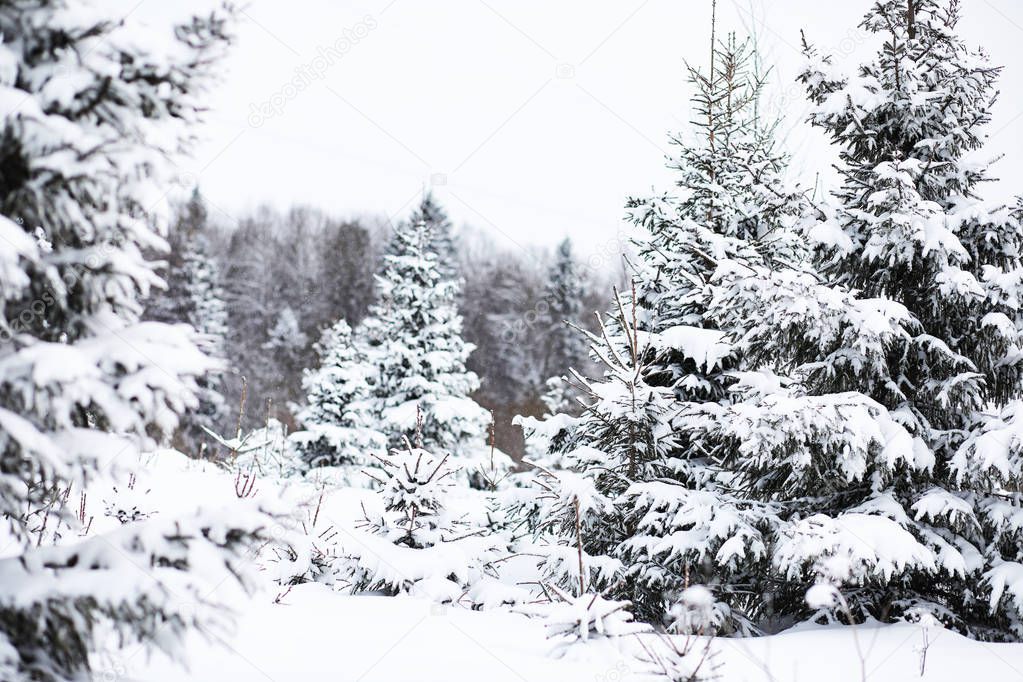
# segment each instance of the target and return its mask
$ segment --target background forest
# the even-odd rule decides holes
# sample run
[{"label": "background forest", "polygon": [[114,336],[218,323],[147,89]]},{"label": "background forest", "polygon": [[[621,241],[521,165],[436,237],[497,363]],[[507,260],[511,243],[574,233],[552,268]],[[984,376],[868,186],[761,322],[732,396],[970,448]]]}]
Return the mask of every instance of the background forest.
[{"label": "background forest", "polygon": [[[169,284],[167,293],[156,297],[147,309],[147,318],[170,322],[189,320],[220,338],[215,342],[229,366],[220,380],[225,403],[204,425],[221,434],[236,431],[244,379],[246,398],[242,427],[248,429],[260,426],[271,416],[294,431],[294,415],[304,397],[301,371],[317,366],[316,341],[340,317],[354,327],[362,321],[374,298],[375,280],[394,223],[381,216],[338,219],[312,207],[296,207],[284,213],[265,207],[235,221],[207,205],[198,189],[187,203],[178,206],[170,231],[172,254],[163,273]],[[588,364],[585,341],[567,325],[593,328],[593,311],[603,308],[610,287],[624,281],[626,241],[611,241],[582,259],[569,239],[555,248],[503,249],[484,232],[467,225],[455,229],[443,214],[443,208],[426,192],[421,202],[436,209],[451,236],[445,258],[465,283],[457,307],[464,319],[463,336],[475,348],[466,365],[481,378],[474,399],[494,414],[497,447],[517,458],[524,454],[522,431],[510,423],[516,414],[541,416],[547,380]],[[195,453],[203,441],[202,431],[193,429],[190,436],[180,436],[177,445]],[[413,220],[411,208],[403,220]]]}]

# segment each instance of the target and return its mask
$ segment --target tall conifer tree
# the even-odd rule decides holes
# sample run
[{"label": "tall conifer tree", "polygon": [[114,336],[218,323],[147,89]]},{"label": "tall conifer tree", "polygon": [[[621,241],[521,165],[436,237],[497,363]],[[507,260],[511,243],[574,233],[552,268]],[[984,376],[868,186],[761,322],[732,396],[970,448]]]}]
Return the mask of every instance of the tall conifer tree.
[{"label": "tall conifer tree", "polygon": [[187,327],[140,321],[141,301],[159,280],[142,250],[165,246],[152,227],[154,202],[173,178],[167,159],[187,148],[202,109],[201,96],[228,38],[226,18],[218,12],[174,27],[151,28],[89,2],[32,1],[0,5],[0,32],[3,36],[0,91],[4,100],[18,103],[0,122],[0,299],[0,512],[12,542],[0,563],[0,678],[14,682],[89,678],[91,652],[115,633],[121,640],[155,644],[177,656],[186,630],[221,625],[224,614],[210,600],[202,575],[212,570],[219,580],[245,577],[249,542],[260,539],[267,517],[239,507],[228,521],[201,510],[183,519],[155,519],[87,540],[52,543],[59,525],[79,529],[74,512],[62,500],[112,463],[127,466],[131,456],[177,428],[177,415],[196,406],[196,379],[215,365],[196,348]]},{"label": "tall conifer tree", "polygon": [[989,119],[997,72],[982,53],[969,51],[955,35],[958,3],[932,0],[883,0],[875,3],[860,26],[881,43],[876,57],[847,77],[807,45],[808,64],[801,77],[815,106],[809,120],[829,134],[839,149],[843,182],[824,218],[807,230],[815,261],[801,272],[755,268],[724,285],[716,303],[718,317],[744,329],[741,347],[747,358],[788,375],[792,381],[764,374],[744,377],[745,400],[713,415],[720,441],[732,445],[715,449],[747,496],[777,504],[782,521],[772,543],[771,560],[779,579],[773,606],[787,618],[809,615],[802,595],[814,581],[840,585],[856,617],[911,618],[926,613],[978,637],[1001,637],[1017,627],[1019,597],[1003,589],[1019,571],[1020,459],[1012,437],[1020,385],[1020,224],[1014,207],[984,204],[974,195],[987,170],[965,156],[982,145],[982,127]]},{"label": "tall conifer tree", "polygon": [[[209,235],[208,211],[197,187],[181,210],[171,231],[169,241],[172,249],[164,277],[167,284],[167,291],[155,293],[147,307],[146,318],[169,323],[188,323],[199,333],[200,346],[209,356],[223,360],[226,356],[226,343],[228,315],[220,280],[219,266],[213,255]],[[173,444],[190,456],[203,456],[210,444],[209,431],[220,434],[227,423],[227,407],[222,392],[221,373],[215,372],[199,378],[198,405],[183,416]]]},{"label": "tall conifer tree", "polygon": [[368,426],[388,435],[394,447],[400,447],[406,437],[413,442],[421,436],[423,446],[462,453],[484,445],[488,414],[468,396],[480,386],[477,376],[464,367],[473,346],[461,338],[462,320],[457,308],[459,281],[442,278],[428,225],[424,222],[399,224],[396,228],[381,273],[377,278],[378,298],[359,332],[359,340],[375,368],[373,393],[376,421]]},{"label": "tall conifer tree", "polygon": [[[884,362],[861,367],[842,359],[841,344],[824,357],[806,357],[806,387],[817,395],[854,389],[876,401],[912,436],[915,455],[888,474],[864,475],[859,485],[843,486],[838,519],[857,511],[894,520],[913,540],[901,549],[914,555],[884,575],[852,577],[854,603],[867,614],[892,617],[921,610],[981,636],[994,635],[1009,624],[1003,613],[986,617],[987,598],[978,587],[985,572],[1005,559],[1019,560],[1018,536],[1005,514],[1018,515],[1019,498],[1005,490],[1019,487],[1019,472],[991,460],[976,434],[991,421],[986,412],[1020,396],[1021,346],[1019,308],[1020,224],[1005,206],[985,206],[975,194],[988,173],[985,166],[965,157],[983,146],[983,126],[989,122],[998,71],[981,52],[968,49],[955,34],[959,3],[934,0],[879,0],[866,15],[860,27],[883,40],[877,56],[848,77],[835,75],[828,59],[807,46],[810,63],[801,77],[815,106],[810,122],[826,131],[839,148],[843,185],[834,194],[837,205],[833,218],[817,231],[819,269],[827,278],[864,296],[889,300],[904,307],[903,333],[885,349]],[[807,570],[821,574],[821,560],[848,549],[824,547]],[[811,530],[804,524],[792,528],[797,539]]]},{"label": "tall conifer tree", "polygon": [[[774,150],[771,129],[758,120],[756,105],[764,81],[752,72],[750,46],[731,37],[713,44],[713,60],[706,72],[690,66],[696,114],[693,134],[673,138],[678,153],[668,164],[679,174],[676,190],[652,198],[630,200],[628,207],[639,230],[634,295],[617,299],[611,319],[591,341],[591,353],[605,373],[597,382],[577,377],[585,391],[585,413],[574,422],[559,415],[547,422],[563,432],[542,434],[564,454],[570,491],[587,493],[571,503],[584,505],[585,551],[598,573],[583,577],[613,589],[615,597],[630,599],[642,619],[684,629],[696,622],[686,611],[681,594],[693,583],[707,584],[719,599],[713,623],[724,630],[751,629],[762,603],[757,597],[767,553],[766,532],[773,528],[773,514],[766,503],[744,497],[710,451],[722,442],[712,419],[703,422],[693,414],[714,414],[734,400],[731,389],[746,363],[737,344],[743,330],[725,325],[713,313],[724,273],[745,272],[756,266],[785,267],[802,253],[794,227],[805,219],[808,206],[800,191],[784,183],[785,158]],[[571,546],[573,527],[563,525],[562,543]],[[561,505],[550,512],[553,520],[568,498],[555,492]],[[577,474],[589,483],[571,483]]]}]

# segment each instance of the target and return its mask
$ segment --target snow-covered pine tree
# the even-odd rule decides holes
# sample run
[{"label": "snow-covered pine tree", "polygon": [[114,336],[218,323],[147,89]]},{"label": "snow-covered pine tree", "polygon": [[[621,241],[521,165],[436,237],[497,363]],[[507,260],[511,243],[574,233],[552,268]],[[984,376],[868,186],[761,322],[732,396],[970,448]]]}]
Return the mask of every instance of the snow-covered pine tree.
[{"label": "snow-covered pine tree", "polygon": [[[694,88],[692,134],[675,136],[671,141],[677,153],[669,161],[669,168],[677,172],[676,191],[627,202],[632,221],[643,231],[635,241],[639,256],[637,263],[642,328],[669,341],[672,329],[680,329],[687,340],[693,339],[692,327],[715,330],[720,326],[707,312],[717,291],[712,280],[722,272],[747,270],[752,263],[782,266],[798,261],[802,251],[799,238],[793,227],[809,213],[802,190],[785,182],[787,159],[774,148],[773,125],[760,119],[758,105],[765,82],[756,69],[750,41],[738,42],[733,34],[716,43],[712,32],[712,62],[706,72],[689,64],[689,79]],[[734,357],[716,366],[712,372],[698,369],[702,358],[663,342],[658,358],[651,364],[648,382],[672,387],[681,401],[716,402],[726,398],[730,370],[739,365]],[[717,335],[711,330],[705,337],[712,344]]]},{"label": "snow-covered pine tree", "polygon": [[[589,335],[592,359],[604,369],[602,379],[594,381],[573,373],[585,396],[582,417],[568,421],[557,442],[565,471],[541,472],[539,484],[545,490],[530,522],[556,539],[541,566],[545,579],[561,589],[576,591],[594,590],[632,602],[635,614],[646,621],[671,626],[684,589],[706,577],[720,580],[733,571],[747,570],[764,556],[765,550],[755,513],[708,484],[709,477],[679,455],[680,444],[672,421],[681,408],[672,387],[653,385],[646,380],[649,364],[657,358],[656,335],[638,329],[636,299],[625,303],[616,292],[614,317],[601,321],[599,333]],[[742,619],[742,614],[728,612],[726,603],[719,623]],[[728,345],[720,342],[719,349],[728,354]]]},{"label": "snow-covered pine tree", "polygon": [[452,223],[443,207],[435,198],[432,192],[427,191],[417,208],[413,212],[409,219],[410,223],[415,224],[421,223],[426,226],[429,236],[429,249],[436,255],[437,267],[442,279],[447,280],[459,280],[459,254]]},{"label": "snow-covered pine tree", "polygon": [[246,574],[246,549],[270,519],[251,508],[236,508],[228,520],[201,510],[186,519],[156,519],[83,541],[39,546],[48,530],[76,525],[74,514],[59,501],[99,470],[124,462],[124,454],[155,445],[154,437],[175,431],[178,414],[196,406],[196,378],[216,365],[196,348],[188,328],[140,321],[140,301],[159,280],[141,251],[165,244],[148,222],[172,175],[167,159],[186,149],[199,117],[201,96],[227,40],[228,18],[219,12],[173,27],[150,27],[89,2],[31,1],[0,5],[0,93],[11,105],[0,130],[0,287],[3,303],[0,319],[0,509],[7,548],[0,563],[0,678],[14,682],[81,679],[89,676],[89,655],[99,638],[155,644],[177,655],[186,629],[212,627],[223,620],[201,579],[214,571],[218,580]]},{"label": "snow-covered pine tree", "polygon": [[546,321],[549,325],[545,335],[546,355],[544,365],[544,375],[548,378],[547,387],[550,392],[547,398],[561,402],[562,411],[574,411],[576,407],[573,403],[570,386],[556,381],[553,385],[548,379],[566,376],[570,369],[582,370],[587,357],[586,339],[572,327],[582,324],[582,282],[573,253],[571,240],[567,238],[558,245],[554,261],[549,271],[544,296],[547,307]]},{"label": "snow-covered pine tree", "polygon": [[406,439],[403,447],[395,449],[379,459],[381,468],[368,472],[381,484],[376,507],[366,508],[362,527],[370,533],[369,537],[343,544],[340,554],[340,576],[349,583],[353,592],[379,590],[389,594],[409,593],[442,602],[458,601],[491,570],[490,563],[506,554],[507,547],[483,528],[477,528],[450,507],[459,474],[449,454],[439,457],[413,445]]},{"label": "snow-covered pine tree", "polygon": [[[731,474],[719,466],[721,440],[713,423],[694,421],[691,416],[731,403],[735,372],[746,363],[738,345],[744,330],[726,325],[713,313],[722,288],[720,279],[758,267],[785,269],[803,253],[795,227],[807,217],[808,205],[800,190],[784,181],[786,160],[774,147],[773,126],[760,119],[757,105],[764,82],[756,71],[751,45],[731,37],[715,43],[712,32],[713,59],[706,72],[690,65],[690,79],[695,88],[693,133],[672,138],[677,152],[668,165],[677,172],[676,190],[653,198],[629,200],[632,219],[643,232],[636,244],[639,256],[636,266],[637,303],[631,314],[645,391],[667,390],[661,440],[662,450],[643,467],[630,468],[623,487],[615,493],[615,504],[622,512],[622,533],[614,555],[623,562],[628,597],[641,618],[684,629],[690,624],[676,616],[683,592],[692,584],[703,584],[715,592],[716,623],[724,630],[751,629],[762,604],[758,598],[766,553],[765,533],[774,521],[763,501],[746,499],[732,484]],[[581,432],[595,431],[596,425],[582,426]]]},{"label": "snow-covered pine tree", "polygon": [[[375,365],[376,380],[373,389],[373,423],[366,425],[383,433],[392,434],[392,445],[399,446],[403,438],[415,438],[418,430],[425,448],[451,452],[456,457],[484,447],[489,414],[469,397],[480,385],[476,375],[465,368],[465,361],[474,347],[461,338],[462,319],[457,309],[458,281],[442,279],[426,223],[400,223],[396,228],[380,274],[377,278],[378,297],[360,331],[358,342],[365,347],[368,359]],[[416,427],[421,416],[422,427]]]},{"label": "snow-covered pine tree", "polygon": [[[225,359],[228,315],[220,282],[219,266],[213,256],[208,233],[209,227],[207,209],[197,187],[181,210],[169,236],[172,251],[165,276],[167,290],[152,297],[146,311],[145,318],[168,323],[188,323],[200,334],[200,349],[212,358]],[[198,406],[182,416],[174,441],[175,447],[192,456],[202,456],[211,443],[206,429],[219,434],[227,420],[227,408],[222,392],[220,373],[209,373],[198,379]]]},{"label": "snow-covered pine tree", "polygon": [[840,148],[842,181],[834,214],[808,232],[817,247],[817,266],[832,287],[799,275],[764,274],[735,282],[736,289],[762,296],[743,347],[762,358],[783,357],[798,384],[751,389],[762,396],[719,416],[718,425],[731,435],[739,454],[733,464],[748,494],[780,502],[787,519],[775,539],[771,560],[785,583],[775,596],[775,608],[788,617],[806,615],[802,595],[815,580],[840,585],[856,617],[903,618],[926,612],[953,627],[983,637],[1005,636],[1019,619],[1000,589],[1003,567],[1020,559],[1019,459],[1016,446],[989,437],[1001,428],[988,412],[1019,396],[1020,225],[1007,206],[986,206],[973,195],[986,167],[965,157],[982,146],[981,128],[989,119],[997,72],[982,54],[969,51],[955,35],[958,4],[924,0],[882,0],[874,4],[861,25],[882,43],[877,57],[850,76],[839,75],[829,59],[806,47],[810,62],[801,76],[816,106],[809,120],[826,131]]},{"label": "snow-covered pine tree", "polygon": [[297,315],[292,307],[285,305],[275,316],[270,318],[272,324],[266,331],[266,339],[263,343],[263,349],[268,352],[268,377],[271,383],[269,387],[273,392],[271,396],[263,396],[271,400],[273,395],[287,395],[293,392],[288,386],[293,376],[300,373],[304,365],[302,357],[309,341],[308,337],[302,330]]},{"label": "snow-covered pine tree", "polygon": [[[763,86],[749,45],[730,36],[719,44],[712,36],[713,58],[707,73],[690,66],[690,78],[696,89],[694,134],[672,139],[677,151],[669,166],[678,173],[677,190],[653,198],[629,200],[628,208],[643,237],[636,240],[638,259],[635,265],[636,304],[615,310],[617,332],[593,345],[596,358],[605,368],[618,363],[619,371],[605,371],[603,382],[586,382],[590,402],[581,420],[567,420],[561,414],[543,424],[527,423],[565,455],[570,470],[592,480],[597,472],[613,472],[594,481],[592,544],[585,552],[618,560],[621,569],[607,584],[616,586],[613,595],[630,600],[640,618],[684,630],[692,624],[680,610],[681,596],[691,584],[704,584],[715,593],[715,622],[722,630],[751,629],[763,602],[759,599],[767,554],[765,533],[775,522],[767,501],[738,490],[733,475],[718,464],[739,446],[719,430],[718,416],[732,401],[737,371],[749,363],[742,353],[745,328],[719,312],[719,302],[738,273],[746,276],[760,268],[785,270],[797,264],[805,251],[795,228],[808,218],[809,206],[799,189],[784,182],[786,158],[774,149],[773,125],[760,120],[757,103]],[[630,414],[623,408],[611,409],[614,395],[644,395],[645,416],[646,450],[638,457],[637,441],[627,429],[614,433],[615,418]],[[750,302],[757,292],[739,290]]]},{"label": "snow-covered pine tree", "polygon": [[307,395],[306,404],[296,417],[303,430],[293,433],[289,439],[309,467],[327,466],[364,467],[371,464],[370,455],[382,456],[386,450],[387,438],[382,434],[366,426],[371,420],[371,382],[375,380],[374,369],[369,363],[363,350],[354,342],[351,329],[345,320],[338,320],[333,326],[325,330],[317,345],[320,361],[319,368],[304,372],[303,387]]}]

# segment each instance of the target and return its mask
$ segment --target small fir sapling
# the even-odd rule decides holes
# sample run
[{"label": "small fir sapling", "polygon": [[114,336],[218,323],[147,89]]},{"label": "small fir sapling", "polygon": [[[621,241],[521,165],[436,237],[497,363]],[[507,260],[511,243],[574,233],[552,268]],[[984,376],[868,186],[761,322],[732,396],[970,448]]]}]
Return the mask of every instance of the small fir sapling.
[{"label": "small fir sapling", "polygon": [[457,469],[450,464],[450,454],[435,455],[406,439],[405,448],[395,449],[380,458],[380,468],[367,472],[380,486],[372,507],[363,505],[364,517],[360,527],[365,533],[362,539],[344,538],[339,552],[342,575],[354,592],[379,591],[388,594],[408,593],[444,602],[458,602],[466,598],[487,601],[487,595],[473,592],[485,579],[494,575],[492,563],[508,551],[506,542],[452,509],[454,491],[460,487]]}]

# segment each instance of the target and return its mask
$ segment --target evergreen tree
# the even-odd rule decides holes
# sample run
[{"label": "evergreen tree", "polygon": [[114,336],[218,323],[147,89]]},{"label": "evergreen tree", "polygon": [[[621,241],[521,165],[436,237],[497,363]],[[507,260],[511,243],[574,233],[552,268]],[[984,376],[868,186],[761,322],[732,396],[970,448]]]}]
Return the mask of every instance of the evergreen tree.
[{"label": "evergreen tree", "polygon": [[[766,551],[756,513],[708,484],[709,474],[679,453],[680,443],[672,422],[680,407],[672,389],[647,383],[648,365],[659,353],[650,344],[656,337],[638,329],[636,303],[625,304],[616,294],[617,313],[602,324],[599,335],[590,335],[592,358],[604,370],[602,379],[593,381],[574,373],[584,392],[584,413],[570,422],[549,418],[548,423],[567,431],[549,439],[562,454],[563,472],[541,471],[542,503],[533,510],[535,528],[556,538],[541,566],[545,579],[560,588],[581,593],[589,589],[631,600],[636,614],[645,621],[684,628],[689,624],[673,617],[687,588],[704,580],[724,581],[725,576],[741,575],[764,558]],[[732,614],[727,603],[714,606],[721,611],[715,622],[723,628],[737,627],[746,620],[741,612]],[[708,358],[707,370],[722,361]],[[692,328],[698,338],[707,330]]]},{"label": "evergreen tree", "polygon": [[[221,359],[226,358],[227,311],[220,282],[219,267],[213,255],[208,233],[209,227],[207,211],[197,187],[181,211],[170,235],[171,254],[166,274],[167,289],[165,293],[155,295],[148,306],[145,317],[162,322],[190,324],[200,334],[200,348],[211,357]],[[198,379],[198,406],[184,415],[174,441],[175,447],[193,456],[201,456],[211,443],[206,430],[219,434],[228,417],[219,373],[210,373]]]},{"label": "evergreen tree", "polygon": [[744,328],[717,314],[717,304],[732,276],[759,267],[785,269],[803,253],[794,228],[805,219],[808,206],[799,189],[784,183],[785,158],[774,150],[771,127],[758,120],[757,103],[764,81],[752,70],[750,47],[730,37],[715,47],[708,72],[690,66],[690,78],[696,88],[694,134],[672,139],[678,153],[669,163],[678,174],[677,191],[628,202],[633,220],[640,229],[633,305],[616,304],[614,334],[604,331],[591,345],[595,359],[605,368],[603,380],[582,382],[589,396],[582,420],[548,420],[563,433],[545,435],[565,456],[572,471],[591,479],[601,502],[598,520],[592,520],[585,552],[609,556],[621,564],[611,583],[616,597],[631,600],[637,615],[645,620],[684,629],[691,621],[677,614],[686,588],[703,583],[716,593],[714,622],[723,630],[754,629],[768,548],[765,534],[775,522],[767,501],[747,498],[719,462],[738,446],[720,433],[715,417],[733,401],[736,372],[748,363],[741,350]]},{"label": "evergreen tree", "polygon": [[841,512],[862,509],[892,519],[911,536],[920,560],[907,563],[882,585],[868,578],[852,597],[860,610],[876,615],[900,616],[917,609],[985,637],[1006,629],[1011,619],[1000,608],[988,618],[986,597],[975,587],[986,570],[1019,557],[1019,532],[1011,530],[1010,509],[1019,510],[1019,498],[1003,492],[1019,485],[1018,473],[1001,470],[974,446],[975,434],[991,419],[984,410],[1020,396],[1021,343],[1018,312],[1020,253],[1020,224],[1001,207],[985,206],[974,193],[986,177],[986,166],[964,157],[983,146],[982,127],[989,121],[998,71],[981,52],[969,50],[956,35],[958,3],[933,0],[881,0],[873,5],[860,27],[885,38],[876,58],[848,79],[833,76],[827,58],[816,59],[813,48],[806,48],[812,62],[801,77],[816,108],[810,122],[826,131],[839,147],[844,184],[835,192],[836,214],[820,233],[819,268],[828,278],[868,297],[886,298],[906,307],[905,334],[884,353],[889,363],[858,368],[830,358],[806,358],[817,365],[807,372],[807,390],[818,395],[853,389],[882,404],[913,438],[916,456],[888,477],[877,476],[872,486],[847,486]]},{"label": "evergreen tree", "polygon": [[585,392],[585,411],[581,417],[572,421],[568,436],[559,441],[565,471],[552,475],[543,471],[540,482],[546,501],[537,527],[557,538],[541,568],[545,580],[564,590],[572,590],[578,597],[588,590],[606,591],[623,583],[624,566],[616,554],[619,546],[628,536],[623,524],[625,511],[615,503],[634,480],[641,477],[669,455],[675,443],[668,421],[673,402],[670,390],[651,386],[642,380],[644,347],[639,345],[638,333],[631,325],[631,312],[624,307],[609,324],[602,321],[600,335],[591,337],[592,354],[604,371],[603,380],[590,381],[575,373]]},{"label": "evergreen tree", "polygon": [[481,448],[485,442],[485,430],[489,415],[468,396],[479,386],[477,376],[465,368],[465,362],[473,347],[461,338],[462,319],[457,310],[458,282],[441,278],[427,226],[422,222],[400,224],[395,230],[390,251],[385,257],[382,273],[378,277],[378,298],[360,332],[360,342],[365,345],[367,356],[375,366],[376,379],[373,389],[375,423],[369,425],[382,433],[399,434],[391,438],[414,437],[417,430],[417,420],[422,419],[421,435],[423,445],[464,455],[474,447]]},{"label": "evergreen tree", "polygon": [[266,331],[266,340],[263,344],[263,348],[267,353],[267,359],[271,366],[267,376],[270,381],[271,392],[264,397],[271,400],[275,396],[281,396],[285,401],[292,392],[288,388],[293,376],[300,374],[304,364],[303,357],[309,339],[302,330],[296,312],[289,306],[285,305],[272,321],[274,323]]},{"label": "evergreen tree", "polygon": [[[695,327],[715,329],[721,326],[708,312],[717,291],[713,279],[725,272],[743,271],[758,263],[780,268],[798,262],[802,252],[795,228],[808,214],[808,205],[800,189],[785,183],[786,158],[775,150],[773,126],[760,120],[757,106],[765,82],[755,69],[750,45],[730,35],[724,42],[713,44],[712,62],[706,73],[689,65],[690,82],[695,86],[693,134],[671,138],[676,151],[668,166],[678,173],[677,191],[650,198],[629,200],[632,221],[643,230],[636,242],[641,324],[644,329],[670,339],[672,329]],[[730,371],[740,365],[734,360],[707,374],[696,368],[701,356],[691,357],[667,344],[649,369],[648,382],[672,387],[681,401],[716,402],[726,398]]]},{"label": "evergreen tree", "polygon": [[[743,351],[792,375],[794,383],[747,376],[748,401],[716,415],[717,426],[734,444],[727,458],[744,490],[754,498],[778,501],[784,519],[772,547],[772,562],[782,581],[774,605],[787,618],[808,615],[802,595],[815,580],[840,585],[856,617],[905,618],[926,614],[982,638],[1005,636],[1018,620],[1010,594],[1002,594],[1006,576],[1019,567],[1019,461],[1014,447],[992,447],[989,435],[1008,427],[1020,384],[1020,344],[1018,320],[1020,224],[1008,207],[988,207],[973,195],[986,170],[964,156],[980,147],[998,70],[956,38],[957,4],[927,0],[882,0],[875,3],[860,26],[883,39],[877,57],[846,78],[808,45],[809,64],[801,76],[816,107],[809,118],[839,145],[843,178],[833,213],[808,231],[821,279],[807,273],[761,272],[735,279],[720,304],[747,320]],[[988,410],[1004,406],[1010,411],[995,419]]]},{"label": "evergreen tree", "polygon": [[[777,523],[771,497],[751,496],[735,475],[735,457],[745,443],[725,433],[722,423],[734,419],[750,371],[761,368],[762,358],[747,347],[748,319],[731,315],[732,308],[757,310],[761,292],[732,285],[758,271],[785,278],[813,277],[801,272],[807,251],[800,231],[816,217],[801,188],[786,181],[787,158],[777,150],[773,134],[778,122],[761,119],[759,104],[765,81],[749,41],[740,42],[732,35],[715,44],[712,19],[712,60],[706,72],[690,65],[690,80],[695,88],[693,134],[672,139],[676,152],[669,166],[678,173],[677,190],[658,197],[628,202],[634,222],[644,230],[638,246],[639,327],[648,333],[649,360],[643,378],[652,385],[672,388],[676,399],[672,423],[678,447],[659,463],[659,477],[637,480],[622,501],[630,509],[629,536],[620,550],[637,585],[647,595],[632,597],[637,604],[682,629],[688,620],[676,616],[681,593],[692,583],[704,584],[715,592],[716,621],[723,630],[751,630],[770,607],[760,595],[771,590],[770,580],[765,580],[768,534]],[[681,534],[687,528],[700,529],[702,534]],[[657,603],[659,589],[669,599]]]},{"label": "evergreen tree", "polygon": [[381,468],[370,473],[382,485],[375,506],[366,511],[362,526],[371,536],[364,541],[358,541],[343,549],[341,575],[350,582],[353,592],[379,590],[389,594],[407,593],[444,602],[461,601],[473,586],[481,583],[494,560],[500,558],[499,551],[508,551],[500,542],[450,509],[458,473],[449,456],[437,457],[423,449],[414,447],[406,440],[404,447],[392,451],[380,459]]},{"label": "evergreen tree", "polygon": [[196,379],[215,365],[197,349],[187,328],[140,320],[142,299],[159,280],[142,249],[162,246],[150,223],[153,201],[173,178],[166,160],[187,147],[201,109],[200,98],[227,39],[227,18],[218,13],[174,27],[152,28],[89,3],[62,1],[6,3],[0,8],[4,60],[0,84],[6,98],[20,103],[3,118],[0,151],[0,288],[4,302],[0,322],[0,511],[11,541],[0,561],[0,678],[14,682],[81,679],[89,676],[90,653],[115,632],[121,641],[154,643],[176,657],[187,629],[216,627],[224,619],[203,581],[212,570],[219,580],[246,576],[247,548],[270,520],[252,508],[236,509],[229,521],[201,510],[185,519],[158,519],[127,525],[101,537],[50,545],[59,526],[78,528],[73,511],[61,501],[120,455],[148,447],[177,428],[177,415],[196,406]]},{"label": "evergreen tree", "polygon": [[429,250],[436,254],[438,270],[443,280],[455,280],[459,278],[458,259],[459,255],[452,224],[445,210],[436,200],[431,192],[427,191],[418,207],[414,210],[409,220],[413,224],[423,223],[429,235]]},{"label": "evergreen tree", "polygon": [[547,378],[548,400],[561,401],[562,411],[574,411],[576,407],[573,403],[570,387],[557,383],[551,384],[550,379],[565,376],[570,369],[581,370],[587,353],[584,337],[572,327],[582,324],[582,284],[572,250],[571,239],[566,239],[558,245],[554,263],[549,271],[544,298],[546,302],[549,327],[545,335],[546,355],[543,372]]},{"label": "evergreen tree", "polygon": [[354,343],[351,329],[345,320],[340,320],[325,331],[317,347],[320,357],[319,369],[304,372],[303,387],[307,395],[307,405],[295,415],[304,430],[293,433],[291,439],[303,460],[310,466],[349,466],[362,467],[370,464],[371,453],[383,454],[386,447],[386,436],[365,426],[371,421],[371,383],[375,377],[362,349]]}]

